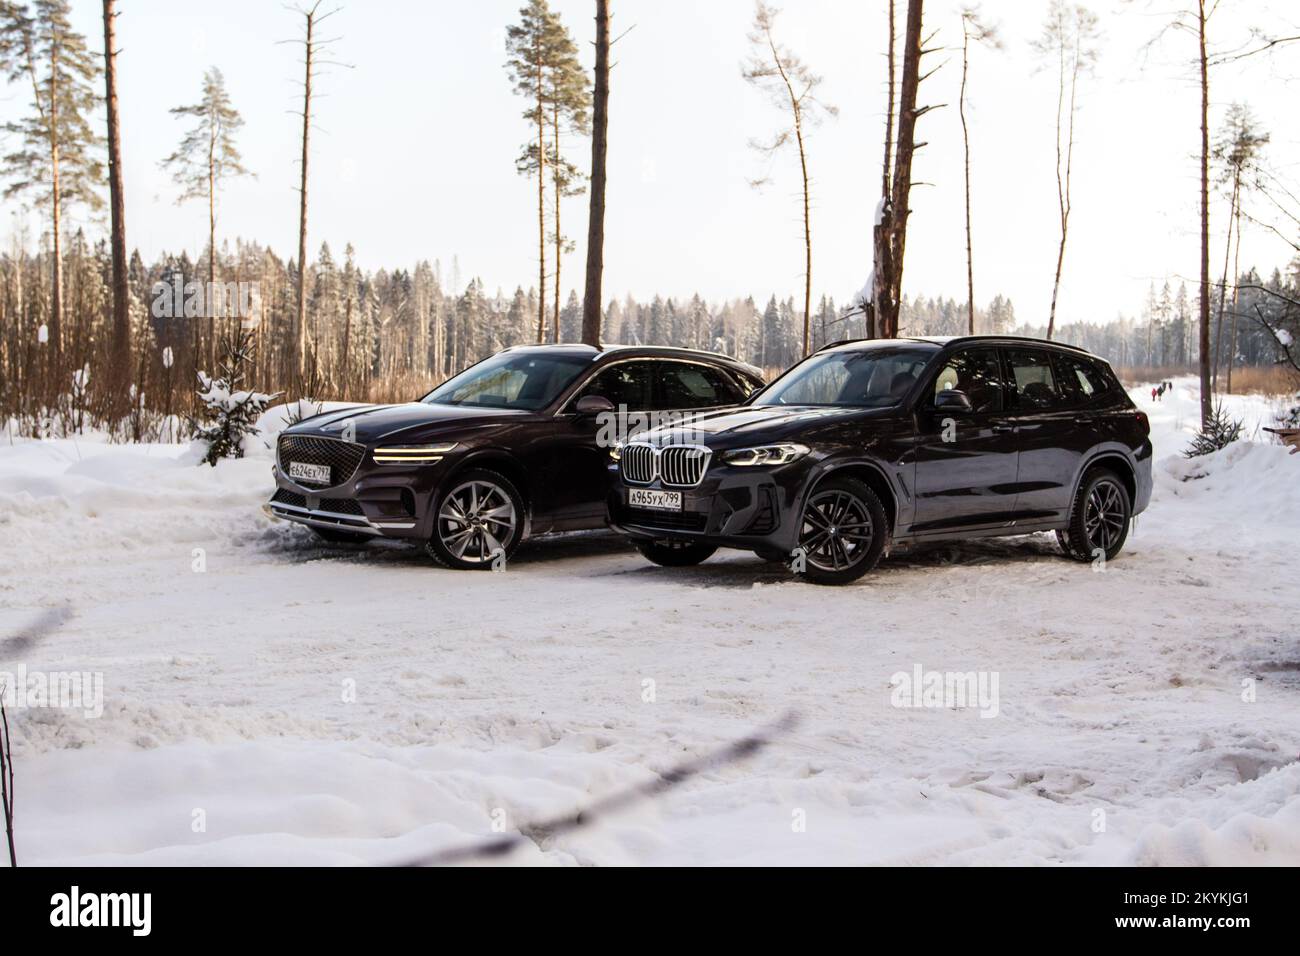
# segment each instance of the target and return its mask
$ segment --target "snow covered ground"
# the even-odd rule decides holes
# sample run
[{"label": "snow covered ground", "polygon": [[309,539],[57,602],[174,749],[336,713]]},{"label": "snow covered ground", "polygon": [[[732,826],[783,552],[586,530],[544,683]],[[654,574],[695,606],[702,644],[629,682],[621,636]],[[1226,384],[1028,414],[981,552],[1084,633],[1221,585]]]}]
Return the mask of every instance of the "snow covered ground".
[{"label": "snow covered ground", "polygon": [[[695,570],[654,568],[611,536],[583,535],[530,543],[502,575],[439,571],[417,550],[383,544],[361,549],[322,546],[302,529],[268,521],[258,508],[270,491],[269,453],[207,469],[183,446],[115,447],[90,438],[0,446],[0,671],[102,673],[103,715],[67,708],[13,708],[19,862],[30,864],[381,864],[571,812],[794,711],[800,723],[766,749],[570,835],[533,837],[506,862],[551,864],[882,863],[947,864],[1300,863],[1300,594],[1294,565],[1300,516],[1300,455],[1253,440],[1192,463],[1176,456],[1197,418],[1195,381],[1183,380],[1159,403],[1134,390],[1152,420],[1157,452],[1155,496],[1121,557],[1101,571],[1060,559],[1049,535],[897,554],[855,586],[830,590],[801,583],[747,555],[722,553]],[[915,670],[980,674],[995,707],[899,707],[898,676]],[[1240,396],[1225,403],[1258,440],[1275,403]]]}]

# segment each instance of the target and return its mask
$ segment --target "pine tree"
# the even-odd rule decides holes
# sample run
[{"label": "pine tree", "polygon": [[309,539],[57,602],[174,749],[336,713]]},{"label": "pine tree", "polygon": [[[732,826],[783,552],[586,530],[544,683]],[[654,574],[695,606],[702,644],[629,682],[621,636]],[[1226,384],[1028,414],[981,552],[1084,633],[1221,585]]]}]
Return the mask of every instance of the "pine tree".
[{"label": "pine tree", "polygon": [[1229,444],[1239,439],[1243,430],[1243,424],[1241,420],[1231,418],[1224,409],[1221,403],[1216,403],[1209,419],[1192,439],[1183,453],[1184,457],[1191,458],[1207,455],[1225,448]]},{"label": "pine tree", "polygon": [[4,193],[6,198],[29,192],[51,212],[52,272],[50,291],[49,342],[57,368],[62,348],[64,301],[62,226],[65,210],[76,204],[97,212],[104,205],[99,190],[105,171],[98,154],[103,140],[91,130],[90,117],[100,102],[95,90],[101,74],[99,57],[88,50],[85,38],[70,27],[70,4],[65,0],[35,0],[29,10],[17,3],[0,4],[0,67],[11,83],[31,82],[31,113],[19,121],[6,123],[3,130],[16,138],[19,148],[0,159],[0,176],[10,181]]},{"label": "pine tree", "polygon": [[[205,73],[200,101],[194,105],[174,107],[170,111],[175,117],[196,119],[195,125],[187,131],[178,146],[160,165],[173,173],[173,181],[183,189],[177,200],[178,205],[192,199],[205,199],[208,207],[208,288],[215,286],[217,253],[215,242],[216,215],[219,189],[227,178],[250,175],[243,162],[234,137],[243,125],[243,119],[231,103],[221,71],[214,66]],[[208,363],[215,359],[215,316],[208,315]]]},{"label": "pine tree", "polygon": [[244,384],[255,353],[255,333],[251,330],[240,329],[224,338],[222,344],[224,356],[219,367],[219,376],[215,379],[200,371],[198,397],[211,416],[207,424],[194,423],[194,437],[208,445],[202,461],[214,467],[221,458],[243,458],[245,439],[257,433],[256,422],[267,406],[281,393],[267,394],[245,389]]},{"label": "pine tree", "polygon": [[[519,11],[519,23],[507,27],[507,66],[516,92],[530,104],[522,115],[533,125],[534,139],[522,149],[515,166],[522,175],[538,176],[537,212],[539,259],[539,289],[537,341],[544,341],[547,299],[546,242],[546,194],[548,174],[554,183],[557,226],[553,236],[558,256],[566,244],[557,222],[561,196],[575,188],[580,177],[576,168],[562,159],[558,146],[561,127],[585,131],[589,98],[586,75],[581,71],[573,38],[545,0],[529,0]],[[555,308],[558,321],[559,303],[557,281]],[[555,171],[548,173],[548,164],[555,164]]]}]

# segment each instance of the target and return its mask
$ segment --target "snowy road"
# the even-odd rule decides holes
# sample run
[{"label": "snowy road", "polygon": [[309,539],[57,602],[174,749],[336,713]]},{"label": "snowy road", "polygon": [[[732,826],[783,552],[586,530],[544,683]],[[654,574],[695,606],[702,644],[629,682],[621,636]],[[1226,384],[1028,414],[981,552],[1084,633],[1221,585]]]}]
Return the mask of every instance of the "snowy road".
[{"label": "snowy road", "polygon": [[[508,859],[520,863],[1300,863],[1300,589],[1295,580],[1295,540],[1300,527],[1300,455],[1246,441],[1192,466],[1173,457],[1195,421],[1194,382],[1182,380],[1162,404],[1147,402],[1157,447],[1156,494],[1122,555],[1102,572],[1060,558],[1050,535],[899,553],[854,586],[830,590],[801,583],[751,556],[727,552],[690,571],[655,568],[608,535],[578,536],[528,544],[503,575],[438,571],[418,551],[381,545],[362,550],[318,546],[302,529],[268,522],[257,508],[271,487],[267,459],[196,469],[177,447],[121,448],[88,441],[36,442],[0,448],[0,637],[21,633],[51,608],[69,615],[45,637],[0,643],[0,670],[102,672],[103,716],[46,707],[13,710],[21,863],[382,863],[562,814],[727,742],[793,709],[802,721],[767,750],[577,833],[533,841]],[[890,679],[920,669],[996,678],[996,707],[899,707]],[[1254,426],[1270,418],[1267,400],[1237,398],[1229,406]]]}]

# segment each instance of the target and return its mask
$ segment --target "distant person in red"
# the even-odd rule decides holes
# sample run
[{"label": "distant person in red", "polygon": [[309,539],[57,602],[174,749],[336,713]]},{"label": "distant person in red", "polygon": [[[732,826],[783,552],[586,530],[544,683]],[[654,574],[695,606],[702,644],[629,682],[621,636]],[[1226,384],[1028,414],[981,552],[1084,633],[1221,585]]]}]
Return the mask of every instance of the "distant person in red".
[{"label": "distant person in red", "polygon": [[1156,401],[1158,396],[1158,391],[1157,387],[1152,387],[1151,391],[1152,401]]}]

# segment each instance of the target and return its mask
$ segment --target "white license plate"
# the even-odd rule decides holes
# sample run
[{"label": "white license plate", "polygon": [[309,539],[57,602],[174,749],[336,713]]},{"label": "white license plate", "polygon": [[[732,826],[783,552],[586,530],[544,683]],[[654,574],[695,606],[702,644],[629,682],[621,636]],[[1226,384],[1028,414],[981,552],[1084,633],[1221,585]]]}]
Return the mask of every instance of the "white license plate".
[{"label": "white license plate", "polygon": [[297,480],[323,484],[330,484],[330,466],[297,462],[290,462],[288,472],[290,477]]},{"label": "white license plate", "polygon": [[655,510],[674,511],[682,511],[682,492],[676,492],[647,489],[630,489],[628,493],[628,506]]}]

